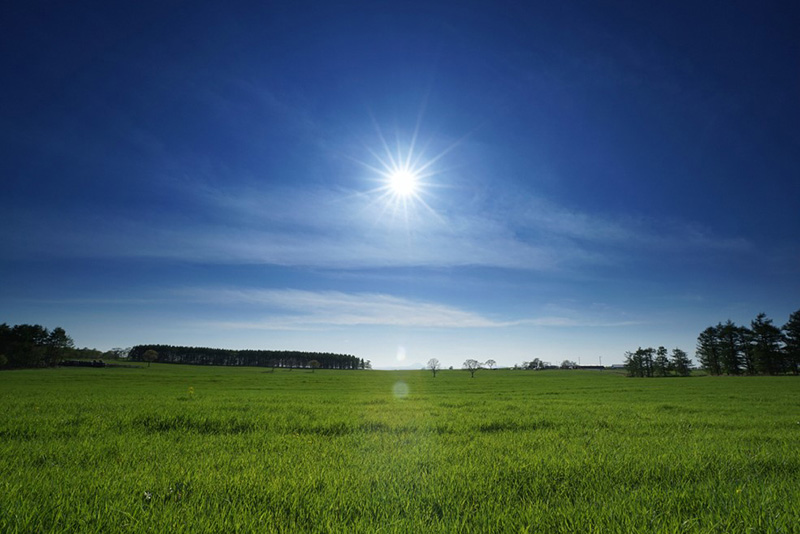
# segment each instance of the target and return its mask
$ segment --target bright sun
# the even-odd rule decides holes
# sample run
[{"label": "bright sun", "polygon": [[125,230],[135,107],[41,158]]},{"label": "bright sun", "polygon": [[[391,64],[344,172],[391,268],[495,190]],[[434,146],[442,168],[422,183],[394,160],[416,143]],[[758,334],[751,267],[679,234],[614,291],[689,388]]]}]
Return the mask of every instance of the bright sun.
[{"label": "bright sun", "polygon": [[396,145],[391,146],[375,122],[376,131],[379,143],[375,148],[365,145],[365,149],[372,157],[373,161],[365,161],[355,158],[351,158],[373,173],[370,180],[378,184],[375,188],[367,192],[373,198],[372,202],[381,205],[379,217],[388,212],[391,216],[399,215],[404,218],[407,224],[422,211],[436,216],[435,210],[427,203],[427,197],[433,197],[430,189],[441,186],[431,181],[431,177],[437,176],[441,172],[436,169],[436,163],[462,142],[459,140],[430,157],[425,155],[431,141],[425,142],[421,149],[418,145],[418,133],[420,126],[418,122],[410,139],[405,143],[400,132],[396,133]]},{"label": "bright sun", "polygon": [[407,169],[397,169],[392,172],[389,177],[389,184],[393,192],[398,196],[405,197],[413,195],[416,191],[418,179],[417,175],[413,172]]}]

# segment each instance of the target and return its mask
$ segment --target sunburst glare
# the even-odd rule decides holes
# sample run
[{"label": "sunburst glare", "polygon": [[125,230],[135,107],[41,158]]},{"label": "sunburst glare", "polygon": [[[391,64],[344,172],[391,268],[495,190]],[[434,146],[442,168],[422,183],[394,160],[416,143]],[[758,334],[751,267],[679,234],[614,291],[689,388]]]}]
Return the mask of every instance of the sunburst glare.
[{"label": "sunburst glare", "polygon": [[398,169],[393,172],[389,178],[389,183],[391,188],[394,193],[400,196],[408,196],[414,194],[417,184],[417,176],[413,171],[406,169]]},{"label": "sunburst glare", "polygon": [[406,218],[413,209],[420,207],[433,211],[423,198],[429,191],[432,184],[426,181],[435,174],[431,167],[434,161],[439,158],[426,159],[424,150],[416,150],[417,131],[404,147],[399,138],[393,151],[378,127],[376,126],[379,141],[383,149],[382,153],[368,148],[378,165],[367,165],[376,175],[375,179],[381,183],[374,191],[379,193],[379,199],[385,203],[385,207],[391,209],[394,213],[401,212]]},{"label": "sunburst glare", "polygon": [[380,214],[388,212],[395,216],[400,216],[409,224],[412,214],[421,210],[431,215],[438,216],[428,202],[434,188],[443,186],[432,179],[442,172],[435,164],[462,141],[457,141],[431,157],[427,155],[428,144],[422,147],[418,146],[419,130],[419,122],[415,128],[413,134],[404,142],[400,133],[396,134],[394,146],[390,145],[377,123],[375,127],[378,143],[365,143],[365,149],[372,157],[372,163],[356,159],[358,163],[369,170],[373,174],[373,178],[379,185],[365,194],[374,195],[373,203],[382,204]]}]

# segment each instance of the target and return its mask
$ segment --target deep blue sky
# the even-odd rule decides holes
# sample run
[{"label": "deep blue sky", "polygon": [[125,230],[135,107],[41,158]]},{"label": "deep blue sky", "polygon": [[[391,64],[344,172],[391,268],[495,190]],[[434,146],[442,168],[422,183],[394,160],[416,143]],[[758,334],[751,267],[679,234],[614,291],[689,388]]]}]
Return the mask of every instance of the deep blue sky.
[{"label": "deep blue sky", "polygon": [[[79,346],[106,348],[142,343],[346,352],[383,367],[424,364],[431,356],[458,367],[467,357],[511,364],[533,359],[613,363],[638,346],[678,346],[693,354],[696,336],[704,327],[729,319],[744,325],[763,310],[780,326],[800,304],[800,9],[791,2],[647,2],[393,3],[265,2],[231,5],[190,2],[76,3],[12,2],[2,6],[0,110],[0,218],[0,321],[65,327]],[[415,197],[402,200],[385,189],[387,178],[376,171],[398,155],[426,168]]]}]

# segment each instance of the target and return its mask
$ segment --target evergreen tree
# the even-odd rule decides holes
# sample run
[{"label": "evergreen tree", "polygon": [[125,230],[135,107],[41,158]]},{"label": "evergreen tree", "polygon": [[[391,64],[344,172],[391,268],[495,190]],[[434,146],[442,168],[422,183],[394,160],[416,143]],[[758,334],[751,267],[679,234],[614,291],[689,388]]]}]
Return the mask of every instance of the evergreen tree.
[{"label": "evergreen tree", "polygon": [[784,345],[784,352],[787,371],[797,374],[800,373],[800,309],[791,314],[786,324],[782,328],[782,332]]},{"label": "evergreen tree", "polygon": [[47,335],[46,346],[46,355],[48,364],[52,365],[56,365],[63,359],[68,356],[71,350],[74,349],[74,343],[70,336],[67,335],[64,329],[60,327],[57,327]]},{"label": "evergreen tree", "polygon": [[60,326],[51,331],[40,325],[30,325],[26,324],[10,327],[4,323],[0,327],[0,353],[6,356],[7,366],[12,368],[41,367],[49,365],[55,365],[74,350],[74,345],[72,340]]},{"label": "evergreen tree", "polygon": [[740,326],[738,334],[741,347],[742,362],[744,367],[744,371],[749,375],[753,375],[757,374],[757,369],[755,363],[755,358],[753,342],[753,334],[751,330],[744,326]]},{"label": "evergreen tree", "polygon": [[644,376],[651,377],[653,376],[654,363],[654,359],[655,349],[649,347],[645,349],[640,349],[636,352],[641,352],[641,357],[643,365],[644,371]]},{"label": "evergreen tree", "polygon": [[666,348],[662,346],[659,346],[655,353],[656,355],[653,364],[653,375],[655,376],[664,377],[668,375],[670,370],[670,362],[668,358],[668,352]]},{"label": "evergreen tree", "polygon": [[629,376],[634,377],[640,377],[651,376],[652,361],[648,361],[648,357],[652,355],[653,349],[650,348],[646,349],[639,347],[634,353],[626,352],[625,367]]},{"label": "evergreen tree", "polygon": [[740,329],[729,319],[724,325],[720,323],[716,328],[717,344],[720,356],[720,361],[722,368],[722,372],[729,375],[737,375],[741,373],[743,362],[743,351],[740,336]]},{"label": "evergreen tree", "polygon": [[715,327],[709,327],[700,333],[698,337],[696,349],[696,356],[700,364],[709,374],[718,375],[722,373],[718,343],[717,331]]},{"label": "evergreen tree", "polygon": [[672,368],[678,376],[689,376],[691,373],[691,361],[686,353],[682,350],[676,347],[672,352],[671,368]]},{"label": "evergreen tree", "polygon": [[624,364],[627,374],[627,376],[632,377],[639,376],[638,371],[640,365],[637,359],[636,353],[633,353],[629,351],[626,351]]},{"label": "evergreen tree", "polygon": [[751,323],[753,349],[753,353],[756,367],[759,372],[772,375],[784,372],[786,367],[783,360],[783,352],[781,349],[781,342],[782,338],[780,329],[774,326],[771,319],[767,318],[764,313],[759,313],[757,317]]}]

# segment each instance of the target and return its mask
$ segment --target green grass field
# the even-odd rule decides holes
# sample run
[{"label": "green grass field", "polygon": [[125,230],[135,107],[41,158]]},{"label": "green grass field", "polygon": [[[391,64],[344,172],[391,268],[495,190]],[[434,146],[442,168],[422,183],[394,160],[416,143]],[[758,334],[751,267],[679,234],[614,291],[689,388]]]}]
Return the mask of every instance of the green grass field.
[{"label": "green grass field", "polygon": [[422,372],[262,370],[258,368],[207,368],[155,364],[151,368],[59,369],[0,372],[0,532],[410,532],[800,532],[800,380],[795,377],[710,377],[635,379],[605,371],[479,371],[473,380],[465,371]]}]

